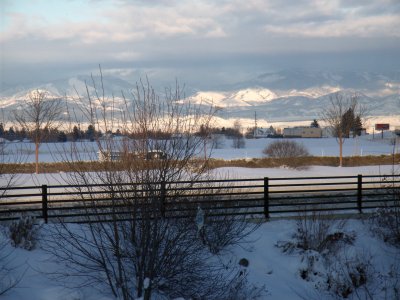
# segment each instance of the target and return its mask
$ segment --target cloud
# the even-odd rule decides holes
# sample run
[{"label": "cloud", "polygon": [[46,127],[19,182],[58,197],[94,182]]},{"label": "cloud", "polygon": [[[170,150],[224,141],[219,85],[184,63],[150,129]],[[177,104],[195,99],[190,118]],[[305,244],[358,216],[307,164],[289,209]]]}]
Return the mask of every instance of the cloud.
[{"label": "cloud", "polygon": [[244,65],[251,61],[256,65],[263,65],[263,55],[290,55],[295,59],[297,55],[304,53],[321,53],[365,51],[400,51],[400,5],[398,0],[357,0],[353,1],[335,0],[201,0],[197,1],[181,0],[132,1],[124,0],[62,0],[55,2],[36,0],[34,9],[22,1],[14,0],[21,5],[13,7],[11,1],[1,17],[7,20],[0,30],[0,41],[2,45],[2,66],[16,64],[63,64],[134,63],[140,65],[148,64],[150,68],[174,64],[174,68],[183,67],[196,72],[195,67],[212,66],[216,68],[219,64],[225,68],[231,64]]},{"label": "cloud", "polygon": [[127,43],[137,41],[142,41],[151,43],[160,40],[180,38],[193,39],[231,38],[232,42],[240,43],[241,33],[253,34],[255,38],[268,37],[268,33],[281,37],[297,35],[308,37],[345,37],[350,35],[364,38],[377,36],[398,37],[398,32],[400,16],[398,5],[392,3],[392,9],[383,9],[372,1],[362,5],[355,2],[351,5],[337,1],[271,1],[250,0],[246,1],[223,2],[199,1],[194,3],[190,1],[175,2],[174,6],[165,1],[158,1],[147,4],[130,1],[112,1],[107,9],[97,10],[97,18],[91,18],[86,21],[70,19],[60,19],[60,22],[48,22],[45,16],[30,15],[29,12],[15,14],[11,13],[7,16],[11,25],[2,34],[1,42],[11,42],[16,39],[31,37],[48,40],[75,40],[77,44],[82,43],[86,44],[110,42]]},{"label": "cloud", "polygon": [[400,31],[397,29],[400,28],[400,18],[396,16],[373,16],[360,19],[348,19],[339,21],[319,22],[303,22],[284,26],[274,25],[266,25],[264,28],[267,33],[283,36],[292,36],[315,37],[326,38],[333,37],[337,38],[346,37],[357,37],[364,38],[381,37],[396,38],[400,37]]}]

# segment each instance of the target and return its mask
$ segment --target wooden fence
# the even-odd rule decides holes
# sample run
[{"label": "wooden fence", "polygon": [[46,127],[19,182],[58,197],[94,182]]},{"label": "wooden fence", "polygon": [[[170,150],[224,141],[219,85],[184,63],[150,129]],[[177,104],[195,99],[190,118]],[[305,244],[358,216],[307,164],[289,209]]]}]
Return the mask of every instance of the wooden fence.
[{"label": "wooden fence", "polygon": [[152,208],[151,217],[174,218],[183,218],[194,217],[199,207],[205,212],[206,217],[241,216],[252,218],[264,218],[296,216],[303,213],[317,212],[323,214],[357,214],[372,212],[378,208],[399,206],[400,190],[400,175],[360,175],[352,176],[273,178],[218,180],[140,183],[76,185],[49,185],[0,188],[0,221],[13,220],[25,214],[41,218],[46,222],[63,220],[68,222],[114,221],[117,214],[120,220],[138,217],[137,206],[146,207]]}]

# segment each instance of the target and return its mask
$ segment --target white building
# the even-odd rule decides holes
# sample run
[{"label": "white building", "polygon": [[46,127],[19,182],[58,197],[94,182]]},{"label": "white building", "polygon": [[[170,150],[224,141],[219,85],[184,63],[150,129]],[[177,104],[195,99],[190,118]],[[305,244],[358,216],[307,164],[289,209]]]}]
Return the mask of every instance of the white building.
[{"label": "white building", "polygon": [[284,128],[283,131],[283,136],[289,138],[296,138],[294,137],[301,138],[321,138],[322,136],[322,130],[321,128],[311,127],[293,127],[291,128]]}]

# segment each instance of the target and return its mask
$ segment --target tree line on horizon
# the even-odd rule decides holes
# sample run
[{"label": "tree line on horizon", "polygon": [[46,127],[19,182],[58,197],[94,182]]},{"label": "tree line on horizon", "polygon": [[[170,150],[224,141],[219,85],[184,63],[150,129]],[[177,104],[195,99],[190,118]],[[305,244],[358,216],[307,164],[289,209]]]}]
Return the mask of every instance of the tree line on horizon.
[{"label": "tree line on horizon", "polygon": [[[107,135],[118,136],[124,136],[132,138],[142,138],[137,134],[133,134],[124,132],[119,129],[114,131],[108,130],[104,133],[100,130],[96,130],[93,125],[88,125],[86,129],[81,129],[80,125],[74,125],[71,130],[61,130],[57,128],[41,128],[40,132],[43,137],[43,142],[61,142],[85,140],[93,141],[97,138]],[[16,126],[11,126],[7,129],[5,128],[4,123],[0,123],[0,137],[12,141],[22,141],[27,139],[32,140],[32,132],[23,128],[19,128]],[[201,136],[213,134],[219,134],[224,135],[229,138],[243,137],[243,135],[238,128],[222,127],[205,128],[202,124],[199,129],[195,134],[197,136]],[[155,130],[149,133],[150,137],[154,139],[167,139],[172,137],[171,133],[164,132],[161,130]]]},{"label": "tree line on horizon", "polygon": [[[72,130],[61,130],[57,128],[43,128],[39,129],[40,133],[43,137],[43,142],[62,142],[83,140],[84,139],[93,141],[95,138],[103,135],[102,131],[96,131],[92,125],[89,125],[86,130],[82,130],[79,126],[73,126]],[[14,141],[33,140],[33,136],[34,132],[25,129],[12,126],[9,127],[8,130],[4,128],[4,124],[0,122],[0,138],[6,139],[10,141]],[[114,134],[118,135],[120,132],[118,129]]]}]

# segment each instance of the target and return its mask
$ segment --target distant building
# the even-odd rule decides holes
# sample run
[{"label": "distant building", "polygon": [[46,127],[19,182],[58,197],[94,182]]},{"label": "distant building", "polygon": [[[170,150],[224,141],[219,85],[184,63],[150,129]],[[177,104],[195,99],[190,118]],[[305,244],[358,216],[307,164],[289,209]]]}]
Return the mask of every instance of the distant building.
[{"label": "distant building", "polygon": [[116,161],[121,160],[124,154],[124,152],[120,151],[98,151],[98,159],[103,162],[106,161]]},{"label": "distant building", "polygon": [[276,134],[276,133],[275,129],[271,126],[270,128],[264,128],[258,127],[254,129],[254,133],[253,134],[254,138],[263,138],[268,137],[272,135]]},{"label": "distant building", "polygon": [[294,137],[301,138],[321,138],[322,136],[322,130],[321,128],[311,127],[293,127],[291,128],[284,128],[283,131],[283,137],[290,138],[296,138]]}]

